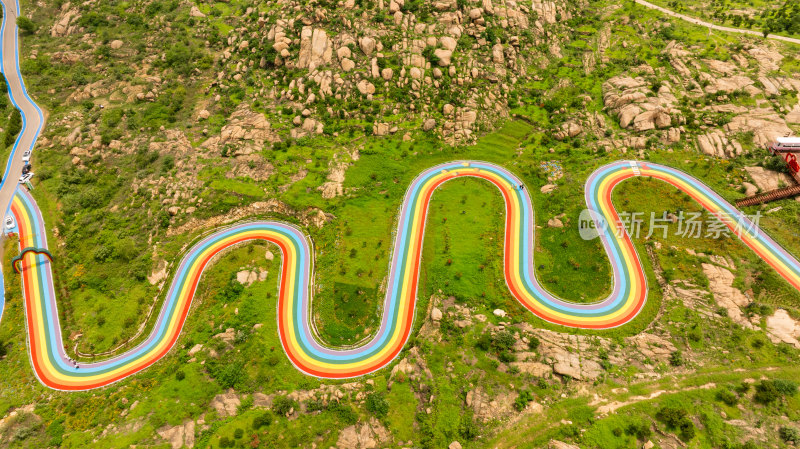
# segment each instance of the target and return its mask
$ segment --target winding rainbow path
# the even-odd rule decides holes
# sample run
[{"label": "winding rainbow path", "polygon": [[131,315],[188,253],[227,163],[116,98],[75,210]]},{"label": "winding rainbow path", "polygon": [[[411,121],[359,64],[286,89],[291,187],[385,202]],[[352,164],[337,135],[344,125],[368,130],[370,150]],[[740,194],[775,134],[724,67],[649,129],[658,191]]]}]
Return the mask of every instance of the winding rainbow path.
[{"label": "winding rainbow path", "polygon": [[[504,276],[512,294],[533,313],[547,321],[573,327],[601,329],[624,325],[641,311],[647,296],[646,277],[631,240],[620,224],[611,200],[613,188],[626,179],[637,176],[656,178],[673,185],[693,198],[728,225],[733,232],[795,287],[800,289],[800,263],[710,188],[683,172],[656,164],[626,161],[612,163],[596,170],[585,183],[586,206],[609,225],[601,228],[600,237],[613,269],[613,291],[606,299],[594,304],[576,304],[556,298],[538,283],[534,269],[534,212],[527,188],[520,189],[522,182],[507,170],[489,163],[457,161],[436,166],[420,174],[409,187],[400,212],[381,324],[375,336],[363,346],[349,349],[336,349],[324,346],[315,337],[310,319],[313,272],[313,254],[309,240],[301,230],[289,224],[273,221],[262,221],[239,224],[216,232],[196,244],[182,259],[152,332],[145,341],[122,355],[97,363],[82,363],[77,369],[65,354],[54,291],[50,261],[44,256],[29,252],[24,256],[21,266],[31,360],[37,376],[48,387],[63,390],[84,390],[105,386],[145,369],[165,355],[175,343],[180,333],[202,274],[212,258],[226,248],[250,240],[265,240],[280,246],[283,256],[277,308],[280,337],[285,352],[294,365],[304,373],[324,378],[349,378],[369,373],[388,365],[402,349],[412,330],[427,210],[433,192],[443,183],[459,177],[476,177],[489,181],[501,191],[506,205]],[[44,224],[40,213],[32,197],[21,188],[15,197],[11,208],[19,227],[20,247],[47,248]]]}]

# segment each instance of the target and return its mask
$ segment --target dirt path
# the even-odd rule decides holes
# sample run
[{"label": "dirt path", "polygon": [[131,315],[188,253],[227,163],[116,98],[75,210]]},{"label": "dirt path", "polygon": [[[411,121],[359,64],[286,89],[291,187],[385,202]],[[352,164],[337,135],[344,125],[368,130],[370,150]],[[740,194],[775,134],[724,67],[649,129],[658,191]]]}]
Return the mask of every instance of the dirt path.
[{"label": "dirt path", "polygon": [[[599,415],[607,415],[614,412],[618,409],[629,405],[644,401],[648,401],[665,394],[673,394],[688,391],[702,389],[712,389],[716,388],[716,384],[712,382],[703,385],[673,390],[659,390],[652,392],[648,395],[636,396],[631,397],[627,400],[623,401],[616,401],[601,405],[597,408],[596,413]],[[597,405],[606,401],[597,401],[599,402],[590,403],[590,405]]]},{"label": "dirt path", "polygon": [[[672,11],[668,9],[655,5],[644,0],[635,0],[636,3],[651,9],[654,9],[673,17],[679,18],[690,23],[711,29],[721,31],[750,35],[760,37],[764,36],[761,32],[745,29],[735,28],[718,25],[703,21],[699,19]],[[800,44],[800,39],[782,36],[773,34],[769,34],[767,38],[796,44]]]}]

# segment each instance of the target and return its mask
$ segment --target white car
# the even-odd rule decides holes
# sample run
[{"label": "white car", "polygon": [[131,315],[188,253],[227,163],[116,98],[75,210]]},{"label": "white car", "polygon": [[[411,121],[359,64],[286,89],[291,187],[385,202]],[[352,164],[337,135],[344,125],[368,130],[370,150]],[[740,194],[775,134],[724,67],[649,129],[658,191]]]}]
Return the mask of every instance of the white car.
[{"label": "white car", "polygon": [[5,222],[5,226],[7,230],[13,229],[15,225],[14,220],[12,216],[6,216]]},{"label": "white car", "polygon": [[22,158],[23,162],[27,163],[30,161],[31,155],[31,150],[28,150],[24,152]]},{"label": "white car", "polygon": [[19,178],[19,182],[22,183],[28,182],[34,175],[34,173],[33,172],[29,172]]}]

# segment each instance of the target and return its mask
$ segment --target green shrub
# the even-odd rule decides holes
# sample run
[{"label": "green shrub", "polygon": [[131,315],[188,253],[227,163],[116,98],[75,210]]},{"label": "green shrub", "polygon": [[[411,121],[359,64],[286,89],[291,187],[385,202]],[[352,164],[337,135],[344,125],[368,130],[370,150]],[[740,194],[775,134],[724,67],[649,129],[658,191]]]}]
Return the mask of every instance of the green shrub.
[{"label": "green shrub", "polygon": [[795,444],[800,443],[800,430],[793,427],[788,427],[784,426],[779,429],[779,435],[782,440],[788,443],[793,443]]},{"label": "green shrub", "polygon": [[775,385],[773,381],[765,380],[756,385],[756,391],[754,395],[754,400],[757,402],[765,405],[770,404],[780,399],[781,395]]},{"label": "green shrub", "polygon": [[389,404],[382,394],[376,393],[371,393],[367,396],[366,403],[366,407],[368,411],[379,417],[384,417],[388,414],[389,408]]},{"label": "green shrub", "polygon": [[185,374],[182,370],[178,370],[175,376],[178,381],[181,381],[185,379]]},{"label": "green shrub", "polygon": [[729,406],[735,406],[738,402],[738,397],[732,392],[728,388],[723,388],[718,390],[716,394],[716,398]]},{"label": "green shrub", "polygon": [[321,411],[325,410],[325,408],[322,400],[318,398],[314,398],[306,401],[305,404],[305,410],[310,413],[311,412]]},{"label": "green shrub", "polygon": [[240,439],[243,437],[244,433],[243,429],[239,428],[236,428],[234,432],[234,438],[236,439]]},{"label": "green shrub", "polygon": [[513,352],[509,351],[504,351],[500,353],[498,357],[501,362],[506,363],[510,363],[516,361],[516,356]]},{"label": "green shrub", "polygon": [[798,388],[798,384],[791,380],[780,379],[776,379],[772,381],[772,382],[778,392],[785,396],[793,396],[797,394]]},{"label": "green shrub", "polygon": [[65,418],[61,417],[52,422],[47,428],[46,431],[47,434],[50,438],[49,445],[58,447],[62,445],[63,439],[63,434],[65,430],[63,423],[64,419]]},{"label": "green shrub", "polygon": [[278,415],[283,416],[287,415],[291,410],[297,406],[297,402],[285,396],[276,396],[273,401],[272,411]]},{"label": "green shrub", "polygon": [[507,351],[511,349],[515,343],[515,339],[512,333],[504,330],[495,334],[492,340],[492,346],[499,351]]},{"label": "green shrub", "polygon": [[663,422],[669,428],[673,429],[678,427],[684,420],[688,419],[688,413],[685,409],[677,407],[665,406],[660,408],[656,415],[656,418]]},{"label": "green shrub", "polygon": [[679,427],[680,431],[680,436],[683,440],[687,441],[693,439],[696,433],[696,429],[693,422],[689,418],[680,423]]},{"label": "green shrub", "polygon": [[253,423],[252,425],[254,430],[258,430],[262,427],[269,426],[272,422],[272,414],[269,412],[265,412],[253,418]]},{"label": "green shrub", "polygon": [[22,120],[20,112],[15,107],[12,111],[8,124],[6,128],[6,133],[4,139],[4,146],[7,147],[11,145],[15,142],[17,134],[21,131],[22,124]]},{"label": "green shrub", "polygon": [[529,349],[534,350],[538,349],[539,345],[540,347],[541,341],[534,335],[530,335],[528,336],[529,340],[528,345]]},{"label": "green shrub", "polygon": [[483,333],[478,339],[475,344],[476,348],[480,349],[484,351],[489,351],[492,345],[492,341],[491,336],[487,333]]},{"label": "green shrub", "polygon": [[436,66],[440,60],[440,59],[434,52],[435,48],[432,46],[427,46],[422,52],[423,57],[424,57],[430,62],[431,66]]},{"label": "green shrub", "polygon": [[533,394],[529,389],[524,389],[519,392],[518,396],[515,400],[514,407],[519,411],[523,411],[534,398]]},{"label": "green shrub", "polygon": [[691,440],[696,435],[696,429],[694,424],[688,416],[688,412],[683,408],[668,406],[664,406],[657,412],[656,416],[660,421],[664,422],[668,429],[674,430],[678,430],[681,438],[686,441]]},{"label": "green shrub", "polygon": [[681,366],[685,363],[683,359],[681,350],[676,350],[670,354],[669,360],[670,364],[671,365],[676,367]]},{"label": "green shrub", "polygon": [[327,410],[334,413],[340,421],[342,423],[346,425],[351,425],[355,424],[358,420],[358,416],[354,410],[349,405],[343,404],[339,402],[331,402],[328,407]]},{"label": "green shrub", "polygon": [[464,439],[469,440],[474,440],[480,435],[480,431],[479,427],[475,422],[473,418],[473,413],[470,411],[468,411],[462,415],[459,427],[459,433]]},{"label": "green shrub", "polygon": [[218,384],[225,389],[237,387],[245,378],[245,374],[242,363],[233,363],[231,364],[227,364],[221,367],[218,365],[210,366],[211,375],[215,378]]}]

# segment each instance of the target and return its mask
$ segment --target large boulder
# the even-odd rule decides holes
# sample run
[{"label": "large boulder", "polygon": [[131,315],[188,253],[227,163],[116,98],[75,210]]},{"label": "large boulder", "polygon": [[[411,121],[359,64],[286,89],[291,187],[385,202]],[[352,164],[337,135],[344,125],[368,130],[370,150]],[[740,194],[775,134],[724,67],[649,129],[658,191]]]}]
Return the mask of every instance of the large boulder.
[{"label": "large boulder", "polygon": [[439,40],[440,45],[444,48],[451,51],[455,50],[455,49],[457,45],[457,41],[453,37],[447,36],[442,36]]},{"label": "large boulder", "polygon": [[451,64],[452,52],[451,50],[443,49],[434,49],[434,55],[439,59],[438,64],[443,67],[449,66]]},{"label": "large boulder", "polygon": [[357,85],[357,87],[359,91],[362,95],[370,95],[375,93],[375,87],[372,83],[367,80],[361,80]]},{"label": "large boulder", "polygon": [[376,42],[374,38],[368,36],[364,36],[359,41],[359,46],[366,56],[371,56],[375,50],[376,46]]},{"label": "large boulder", "polygon": [[332,45],[326,33],[323,29],[314,29],[309,26],[304,26],[301,32],[301,44],[300,51],[297,63],[297,68],[308,68],[311,73],[319,66],[330,62],[332,54]]}]

